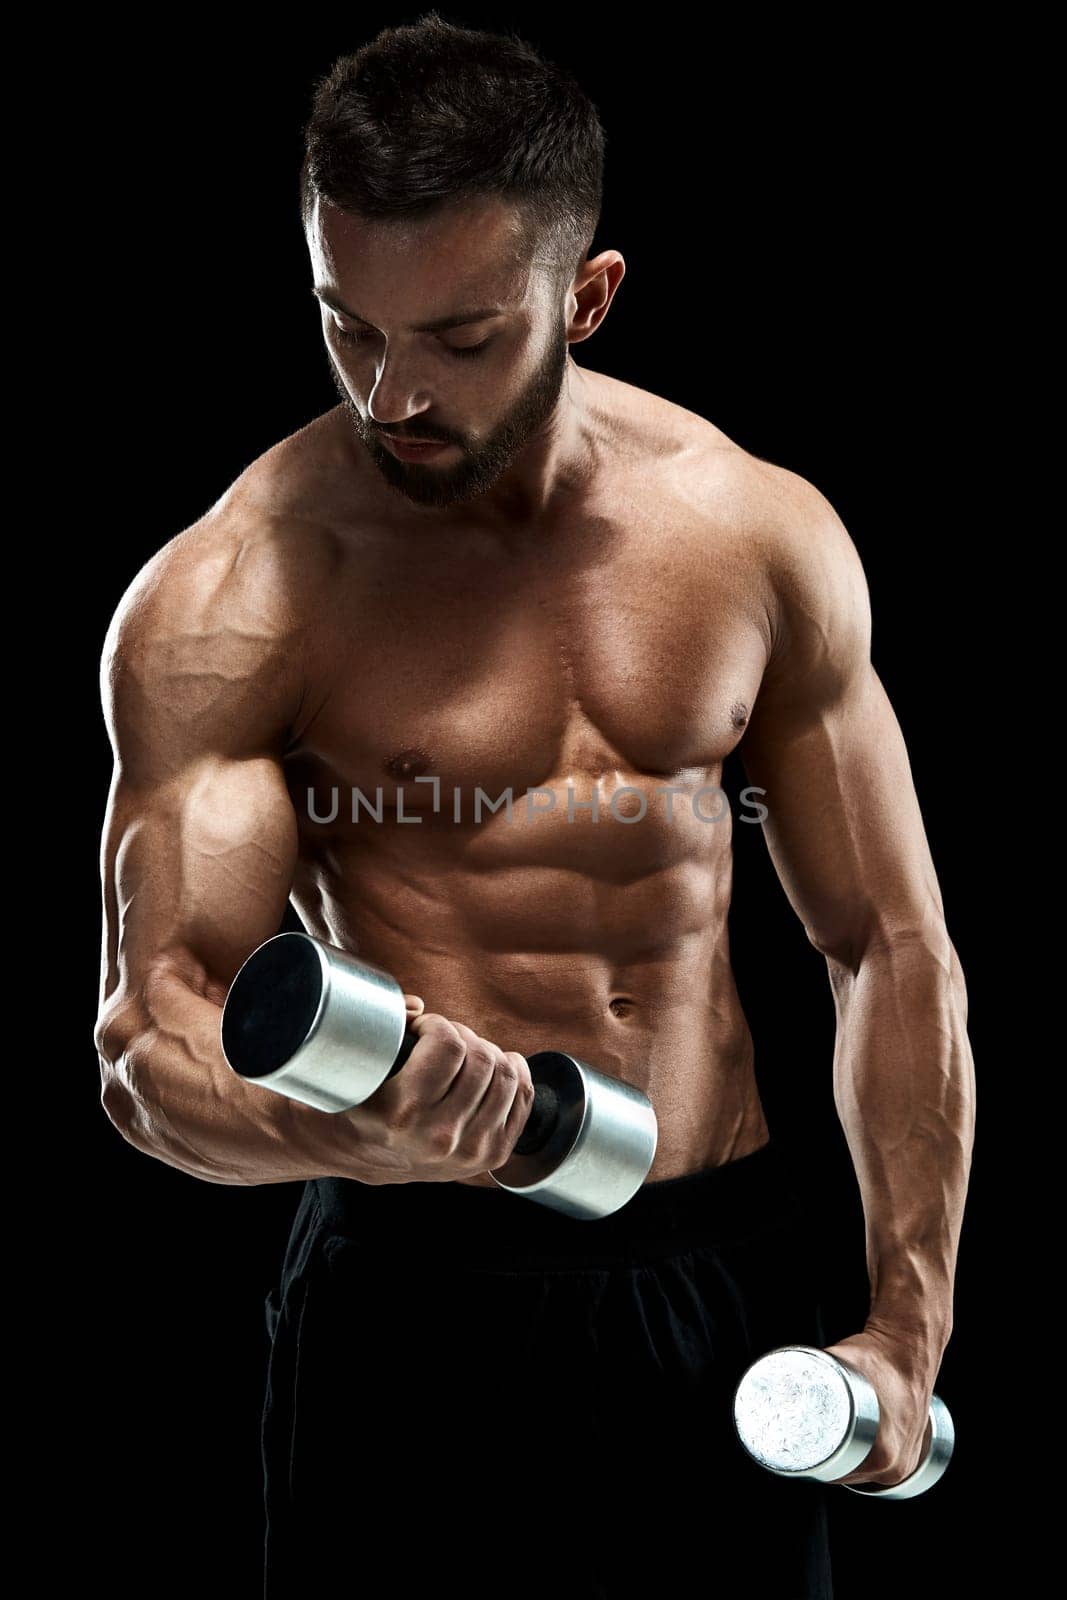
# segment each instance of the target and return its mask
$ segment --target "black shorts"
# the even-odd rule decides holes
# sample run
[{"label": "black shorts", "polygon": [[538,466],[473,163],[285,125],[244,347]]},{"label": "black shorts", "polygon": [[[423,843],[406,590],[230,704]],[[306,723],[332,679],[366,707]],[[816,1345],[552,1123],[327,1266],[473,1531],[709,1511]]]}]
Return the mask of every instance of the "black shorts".
[{"label": "black shorts", "polygon": [[815,1253],[805,1211],[773,1143],[723,1166],[646,1184],[613,1216],[581,1221],[504,1191],[450,1183],[371,1186],[334,1178],[308,1181],[296,1213],[278,1287],[266,1299],[270,1347],[262,1425],[265,1512],[265,1600],[320,1595],[433,1597],[440,1591],[596,1600],[601,1597],[695,1594],[780,1600],[832,1597],[824,1485],[776,1477],[747,1457],[733,1429],[731,1399],[747,1364],[785,1342],[824,1345]]}]

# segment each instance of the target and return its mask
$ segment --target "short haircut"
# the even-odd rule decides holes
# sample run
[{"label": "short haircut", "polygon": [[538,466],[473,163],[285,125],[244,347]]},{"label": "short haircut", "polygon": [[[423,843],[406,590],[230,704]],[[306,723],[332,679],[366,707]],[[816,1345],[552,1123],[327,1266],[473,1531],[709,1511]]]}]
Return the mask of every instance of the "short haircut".
[{"label": "short haircut", "polygon": [[590,249],[602,206],[605,135],[595,106],[568,71],[544,59],[514,33],[499,34],[452,25],[433,10],[407,25],[387,28],[353,54],[340,57],[314,87],[311,115],[304,128],[304,156],[300,181],[301,216],[307,228],[316,195],[345,210],[373,220],[425,217],[446,205],[476,196],[496,195],[515,204],[521,223],[519,243],[526,256],[550,267],[562,287],[569,284]]}]

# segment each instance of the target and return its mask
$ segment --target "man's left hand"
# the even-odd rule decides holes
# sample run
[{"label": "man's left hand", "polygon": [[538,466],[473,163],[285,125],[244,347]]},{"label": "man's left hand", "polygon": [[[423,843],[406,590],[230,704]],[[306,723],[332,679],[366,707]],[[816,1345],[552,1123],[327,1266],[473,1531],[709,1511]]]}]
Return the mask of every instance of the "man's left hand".
[{"label": "man's left hand", "polygon": [[905,1338],[893,1338],[869,1328],[861,1333],[824,1348],[826,1352],[857,1368],[872,1385],[878,1398],[880,1417],[878,1432],[871,1450],[860,1466],[844,1477],[834,1480],[835,1484],[873,1484],[892,1487],[913,1474],[925,1454],[930,1403],[937,1374],[929,1377],[911,1356]]}]

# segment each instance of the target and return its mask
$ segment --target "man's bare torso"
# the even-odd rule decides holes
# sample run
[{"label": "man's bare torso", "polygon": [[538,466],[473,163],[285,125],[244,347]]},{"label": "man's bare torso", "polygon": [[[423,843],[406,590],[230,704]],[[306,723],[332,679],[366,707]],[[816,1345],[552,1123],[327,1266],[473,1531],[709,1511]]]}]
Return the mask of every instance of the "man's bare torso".
[{"label": "man's bare torso", "polygon": [[[385,967],[430,1010],[466,1024],[504,1050],[564,1049],[649,1094],[660,1124],[653,1182],[734,1160],[764,1145],[769,1135],[754,1079],[752,1042],[733,982],[727,941],[732,819],[719,785],[723,760],[742,740],[770,647],[768,578],[760,541],[761,509],[777,496],[781,469],[748,454],[705,420],[648,393],[583,368],[598,400],[590,433],[591,473],[548,518],[514,530],[487,523],[473,500],[470,519],[429,515],[386,487],[351,436],[340,406],[265,453],[200,526],[224,544],[244,541],[257,516],[272,528],[277,568],[293,572],[305,610],[304,690],[283,763],[301,840],[292,899],[308,931]],[[495,1189],[487,1175],[465,1181]]]}]

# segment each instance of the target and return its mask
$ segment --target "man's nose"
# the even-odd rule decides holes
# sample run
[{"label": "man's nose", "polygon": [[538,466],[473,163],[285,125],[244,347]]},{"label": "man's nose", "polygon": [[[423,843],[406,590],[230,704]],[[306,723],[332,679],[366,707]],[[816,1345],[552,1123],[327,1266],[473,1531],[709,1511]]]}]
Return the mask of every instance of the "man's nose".
[{"label": "man's nose", "polygon": [[390,426],[409,421],[429,409],[431,401],[428,393],[410,364],[399,362],[392,356],[380,362],[372,390],[368,399],[368,412],[371,420],[377,424]]}]

